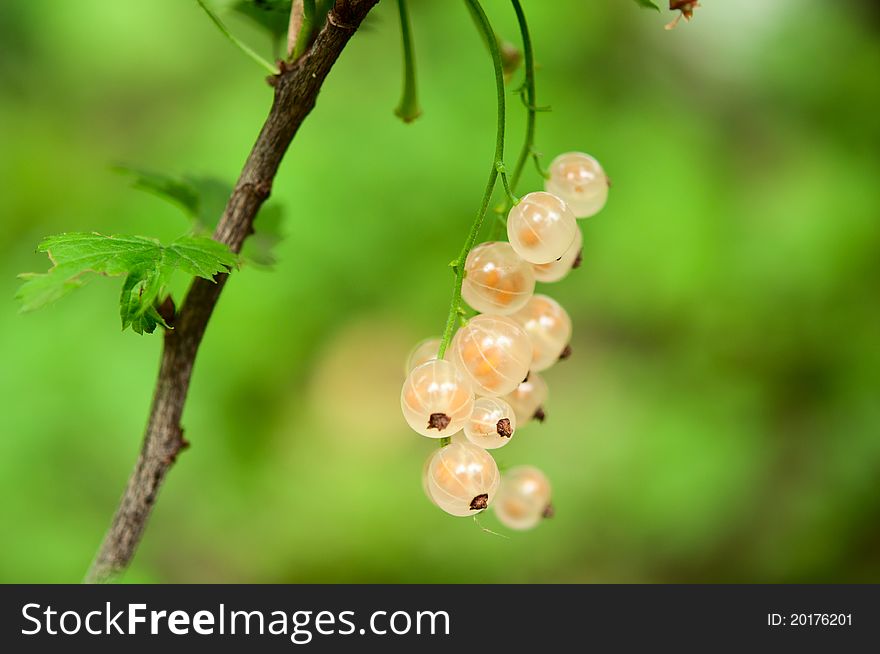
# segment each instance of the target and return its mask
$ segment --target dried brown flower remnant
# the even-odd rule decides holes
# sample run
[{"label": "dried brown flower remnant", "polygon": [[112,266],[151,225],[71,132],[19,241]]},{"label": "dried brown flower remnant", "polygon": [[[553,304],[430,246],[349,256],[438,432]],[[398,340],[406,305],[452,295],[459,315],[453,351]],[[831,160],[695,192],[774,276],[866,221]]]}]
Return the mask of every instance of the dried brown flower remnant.
[{"label": "dried brown flower remnant", "polygon": [[669,23],[665,27],[665,29],[670,30],[676,26],[682,17],[689,21],[693,17],[693,13],[696,8],[700,6],[696,0],[670,0],[669,6],[671,11],[679,11],[680,13]]},{"label": "dried brown flower remnant", "polygon": [[438,431],[442,431],[451,423],[451,418],[444,413],[433,413],[429,416],[428,429],[437,429]]},{"label": "dried brown flower remnant", "polygon": [[470,510],[482,510],[488,508],[488,494],[483,493],[474,497],[470,504]]}]

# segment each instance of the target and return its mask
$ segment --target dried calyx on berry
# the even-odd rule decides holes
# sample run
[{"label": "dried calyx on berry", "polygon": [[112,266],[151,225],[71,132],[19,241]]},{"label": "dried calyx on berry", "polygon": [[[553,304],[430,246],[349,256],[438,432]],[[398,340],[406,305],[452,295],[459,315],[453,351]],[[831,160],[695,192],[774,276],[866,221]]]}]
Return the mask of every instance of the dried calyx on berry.
[{"label": "dried calyx on berry", "polygon": [[695,0],[670,0],[669,7],[671,11],[679,11],[680,13],[669,23],[664,27],[668,30],[673,29],[678,23],[682,17],[689,21],[693,16],[693,11],[701,5]]},{"label": "dried calyx on berry", "polygon": [[470,504],[470,510],[485,510],[488,506],[488,494],[483,493],[474,497]]},{"label": "dried calyx on berry", "polygon": [[427,429],[437,429],[438,431],[442,431],[448,427],[451,421],[450,417],[443,413],[432,413],[429,417]]},{"label": "dried calyx on berry", "polygon": [[501,436],[507,438],[511,438],[513,431],[511,425],[510,419],[506,418],[501,418],[503,419],[498,420],[496,427],[497,433]]}]

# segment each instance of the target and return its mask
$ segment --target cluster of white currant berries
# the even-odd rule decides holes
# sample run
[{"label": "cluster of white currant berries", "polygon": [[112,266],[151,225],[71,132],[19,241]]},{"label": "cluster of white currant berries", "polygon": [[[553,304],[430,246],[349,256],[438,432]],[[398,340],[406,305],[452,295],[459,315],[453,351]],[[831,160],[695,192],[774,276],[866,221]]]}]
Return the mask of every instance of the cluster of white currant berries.
[{"label": "cluster of white currant berries", "polygon": [[548,388],[540,373],[570,355],[571,321],[565,309],[549,296],[534,293],[536,282],[558,282],[580,263],[582,236],[576,219],[592,216],[606,204],[609,182],[599,163],[589,155],[571,151],[552,160],[544,191],[529,193],[511,208],[507,218],[508,242],[488,241],[473,248],[467,257],[460,296],[479,313],[458,329],[442,359],[438,358],[441,341],[438,337],[421,342],[409,356],[401,398],[402,413],[413,430],[431,439],[460,435],[430,455],[424,466],[423,485],[427,497],[442,510],[456,516],[468,516],[493,506],[500,521],[511,529],[530,529],[552,513],[550,484],[543,472],[531,466],[520,466],[501,473],[488,450],[506,446],[520,427],[534,419],[543,421]]}]

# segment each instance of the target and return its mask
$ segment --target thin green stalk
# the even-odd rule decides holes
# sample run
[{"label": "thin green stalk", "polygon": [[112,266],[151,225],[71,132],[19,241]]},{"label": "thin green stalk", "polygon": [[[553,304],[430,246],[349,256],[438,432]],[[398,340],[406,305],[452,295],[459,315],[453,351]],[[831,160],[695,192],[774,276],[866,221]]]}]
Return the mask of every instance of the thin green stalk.
[{"label": "thin green stalk", "polygon": [[523,45],[523,51],[525,78],[520,93],[527,110],[526,132],[522,148],[517,159],[510,181],[507,200],[493,210],[497,214],[497,218],[490,232],[492,239],[500,238],[503,233],[508,211],[516,202],[515,192],[527,162],[531,155],[534,159],[535,164],[540,174],[544,175],[534,149],[536,114],[539,109],[536,105],[536,100],[533,47],[525,15],[519,0],[511,0],[517,19]]},{"label": "thin green stalk", "polygon": [[[525,90],[525,102],[527,109],[527,117],[525,141],[516,163],[511,179],[511,188],[515,191],[526,163],[530,155],[534,155],[534,144],[536,113],[538,109],[536,105],[535,77],[534,72],[534,55],[529,30],[523,9],[519,0],[511,0],[517,19],[522,39],[523,47],[525,78],[524,84]],[[537,158],[535,154],[535,160],[537,165]]]},{"label": "thin green stalk", "polygon": [[303,20],[296,40],[292,57],[294,60],[301,56],[308,48],[313,38],[316,25],[316,4],[315,0],[303,0]]},{"label": "thin green stalk", "polygon": [[451,263],[455,276],[451,303],[438,354],[439,358],[443,358],[452,338],[462,308],[461,289],[464,276],[465,263],[468,255],[475,243],[489,205],[499,174],[499,167],[503,169],[505,122],[505,90],[502,64],[500,52],[494,32],[485,13],[477,0],[465,0],[476,20],[475,21],[488,46],[494,67],[497,101],[497,123],[495,151],[489,176],[479,210],[457,259]]},{"label": "thin green stalk", "polygon": [[229,30],[216,14],[207,6],[203,0],[197,0],[197,2],[224,36],[228,39],[247,56],[274,75],[278,74],[278,69],[272,64],[266,60],[243,42],[232,34]]},{"label": "thin green stalk", "polygon": [[398,0],[398,4],[401,28],[404,62],[404,80],[401,100],[394,113],[406,123],[412,122],[421,114],[421,110],[418,103],[417,92],[414,50],[406,0]]}]

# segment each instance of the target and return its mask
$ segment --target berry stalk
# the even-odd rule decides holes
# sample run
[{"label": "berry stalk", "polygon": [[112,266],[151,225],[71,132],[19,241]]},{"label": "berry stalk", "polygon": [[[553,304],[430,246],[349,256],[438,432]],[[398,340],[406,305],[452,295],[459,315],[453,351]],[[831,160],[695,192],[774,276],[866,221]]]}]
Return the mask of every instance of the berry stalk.
[{"label": "berry stalk", "polygon": [[534,151],[534,143],[536,116],[537,112],[534,67],[534,57],[530,34],[525,15],[519,0],[511,0],[516,16],[522,39],[525,77],[524,84],[524,99],[527,110],[526,134],[522,150],[520,152],[510,180],[510,187],[514,193],[526,163],[530,155],[534,156],[536,165],[540,171],[537,155]]},{"label": "berry stalk", "polygon": [[499,169],[503,170],[506,107],[503,66],[497,39],[493,29],[485,13],[478,0],[465,0],[475,19],[475,23],[486,41],[491,57],[495,74],[497,103],[497,122],[495,152],[489,176],[478,213],[467,236],[459,256],[451,264],[455,277],[451,302],[437,357],[442,359],[449,345],[462,309],[461,287],[464,279],[465,265],[469,253],[475,243],[491,200],[499,174]]},{"label": "berry stalk", "polygon": [[406,0],[398,0],[398,5],[401,29],[404,63],[404,79],[402,96],[399,104],[394,113],[406,123],[414,121],[421,113],[417,97],[415,62],[414,50]]},{"label": "berry stalk", "polygon": [[515,192],[528,159],[532,157],[540,174],[545,177],[534,148],[535,127],[537,114],[533,47],[527,22],[520,0],[511,0],[516,15],[522,42],[525,78],[519,92],[527,111],[526,131],[523,145],[516,162],[507,191],[507,197],[504,204],[494,209],[498,218],[490,232],[493,239],[500,237],[506,222],[506,214],[514,204]]}]

